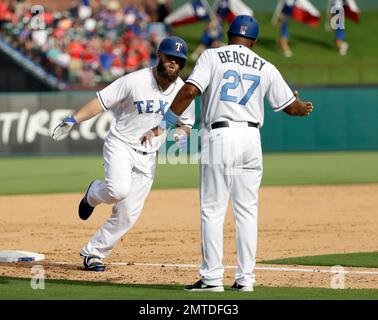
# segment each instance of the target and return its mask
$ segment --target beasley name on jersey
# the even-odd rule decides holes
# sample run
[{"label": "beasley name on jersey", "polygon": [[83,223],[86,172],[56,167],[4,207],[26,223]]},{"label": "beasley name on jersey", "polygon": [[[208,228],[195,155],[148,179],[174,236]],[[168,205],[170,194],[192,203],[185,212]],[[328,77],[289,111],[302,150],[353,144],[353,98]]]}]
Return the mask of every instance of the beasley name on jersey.
[{"label": "beasley name on jersey", "polygon": [[294,94],[282,77],[276,67],[245,46],[232,44],[218,48],[206,49],[199,58],[191,74],[186,81],[196,86],[201,92],[201,120],[203,125],[207,127],[212,123],[221,121],[250,122],[256,123],[259,127],[263,127],[264,117],[264,97],[266,96],[271,106],[274,111],[280,111],[295,100]]},{"label": "beasley name on jersey", "polygon": [[255,69],[259,71],[261,71],[264,66],[267,63],[255,55],[253,58],[250,54],[246,54],[242,52],[234,50],[226,50],[223,52],[221,51],[217,53],[222,64],[223,63],[236,63],[242,66],[250,67]]}]

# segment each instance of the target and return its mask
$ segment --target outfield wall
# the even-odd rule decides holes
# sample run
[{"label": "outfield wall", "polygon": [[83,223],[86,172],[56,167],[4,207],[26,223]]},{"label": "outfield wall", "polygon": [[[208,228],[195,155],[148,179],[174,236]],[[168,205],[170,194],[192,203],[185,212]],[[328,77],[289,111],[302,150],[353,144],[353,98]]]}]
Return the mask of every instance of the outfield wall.
[{"label": "outfield wall", "polygon": [[[263,150],[276,152],[295,151],[367,150],[378,150],[378,87],[371,87],[347,88],[305,88],[299,89],[302,100],[312,100],[315,107],[313,114],[309,117],[291,117],[282,112],[274,113],[267,102],[265,106],[265,122],[262,132]],[[0,94],[0,155],[30,154],[71,153],[101,153],[103,140],[109,127],[112,117],[112,112],[106,112],[95,118],[82,124],[72,132],[68,138],[58,142],[53,141],[50,137],[53,128],[65,117],[71,114],[77,109],[95,96],[94,92],[61,92],[57,93],[32,93]],[[197,118],[199,114],[199,104],[197,100]],[[198,127],[198,119],[195,126]]]},{"label": "outfield wall", "polygon": [[263,147],[265,151],[320,151],[343,150],[378,150],[378,87],[345,87],[341,88],[303,88],[299,89],[301,99],[305,101],[312,101],[315,107],[311,117],[291,117],[282,112],[275,114],[270,110],[268,102],[265,106],[265,124],[262,130]]}]

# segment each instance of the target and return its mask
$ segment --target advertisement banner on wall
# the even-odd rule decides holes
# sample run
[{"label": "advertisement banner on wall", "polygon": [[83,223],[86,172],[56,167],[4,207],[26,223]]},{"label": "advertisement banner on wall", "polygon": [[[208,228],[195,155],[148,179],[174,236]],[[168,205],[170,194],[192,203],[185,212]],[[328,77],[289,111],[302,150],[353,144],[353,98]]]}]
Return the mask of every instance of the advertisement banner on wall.
[{"label": "advertisement banner on wall", "polygon": [[54,153],[101,153],[102,149],[103,141],[106,136],[110,126],[113,116],[111,111],[105,112],[94,118],[82,123],[75,128],[66,139],[57,142],[52,140],[51,135],[54,128],[66,117],[73,114],[78,108],[93,98],[94,94],[90,93],[86,93],[75,95],[62,93],[48,94],[37,94],[8,95],[4,95],[0,96],[0,154],[4,155]]}]

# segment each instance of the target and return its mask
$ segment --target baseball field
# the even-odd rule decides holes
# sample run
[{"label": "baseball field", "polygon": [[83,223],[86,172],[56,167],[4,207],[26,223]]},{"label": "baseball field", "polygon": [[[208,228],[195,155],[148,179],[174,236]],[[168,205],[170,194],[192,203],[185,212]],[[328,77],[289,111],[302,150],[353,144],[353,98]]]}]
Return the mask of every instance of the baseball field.
[{"label": "baseball field", "polygon": [[[10,113],[2,125],[0,137],[11,145],[3,144],[4,154],[0,152],[0,250],[24,250],[45,254],[45,260],[36,262],[0,263],[0,300],[80,300],[84,299],[135,300],[285,300],[289,299],[302,300],[378,300],[378,155],[377,96],[378,70],[376,33],[378,10],[361,10],[361,23],[346,22],[346,39],[350,46],[346,56],[340,56],[335,45],[335,33],[324,29],[325,14],[322,10],[322,25],[315,29],[290,20],[290,44],[294,54],[291,59],[284,58],[278,43],[279,28],[271,24],[274,0],[271,12],[255,12],[261,35],[255,48],[256,52],[277,66],[293,89],[299,89],[304,98],[315,102],[315,114],[299,122],[271,116],[272,110],[267,111],[264,140],[266,150],[285,150],[285,153],[264,153],[264,175],[259,195],[258,241],[255,291],[246,293],[232,291],[236,262],[235,224],[230,204],[224,224],[225,293],[185,292],[183,286],[197,281],[201,254],[198,164],[159,165],[152,189],[137,223],[119,242],[105,262],[107,272],[89,272],[82,269],[81,249],[111,214],[111,206],[101,204],[87,221],[81,221],[77,213],[78,205],[92,179],[103,179],[103,156],[93,155],[40,156],[33,152],[56,152],[50,147],[50,133],[43,135],[48,127],[26,125],[26,113],[34,120],[38,119],[34,114],[45,108],[52,112],[57,108],[78,108],[82,93],[75,92],[70,95],[9,93],[2,101],[3,112]],[[196,47],[206,24],[199,23],[173,29],[174,34],[187,40],[190,54]],[[35,151],[25,142],[23,150],[15,143],[23,135],[22,126],[35,129]],[[75,140],[71,138],[62,152],[77,152]],[[182,75],[189,75],[196,61],[188,60]],[[374,150],[362,151],[313,152],[316,150]],[[83,139],[80,148],[93,141]],[[19,114],[20,122],[12,120]],[[299,150],[312,152],[290,152]]]},{"label": "baseball field", "polygon": [[[34,157],[13,157],[0,159],[0,239],[1,249],[27,250],[45,254],[46,260],[33,263],[0,264],[0,299],[378,299],[378,202],[378,152],[335,152],[331,153],[268,153],[264,155],[264,180],[260,191],[259,232],[255,291],[251,293],[239,293],[231,291],[236,262],[235,227],[230,207],[224,225],[224,258],[226,291],[222,293],[186,293],[181,287],[198,279],[198,266],[201,260],[199,199],[197,189],[198,165],[160,165],[153,187],[140,218],[132,230],[122,238],[106,262],[108,271],[100,273],[82,271],[79,251],[111,213],[111,206],[101,205],[89,220],[81,221],[77,214],[77,206],[89,182],[95,178],[103,179],[102,156]],[[33,265],[42,266],[45,272],[44,290],[32,290]]]}]

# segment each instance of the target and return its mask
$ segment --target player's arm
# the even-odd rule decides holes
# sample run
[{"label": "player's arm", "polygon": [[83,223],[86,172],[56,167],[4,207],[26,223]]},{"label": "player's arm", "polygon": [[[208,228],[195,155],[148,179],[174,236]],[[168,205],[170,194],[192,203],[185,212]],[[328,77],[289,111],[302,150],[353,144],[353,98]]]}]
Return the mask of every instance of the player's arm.
[{"label": "player's arm", "polygon": [[100,113],[104,110],[101,105],[97,97],[79,109],[79,111],[72,116],[65,118],[54,130],[51,137],[55,140],[61,140],[66,137],[74,125],[78,124],[94,117]]},{"label": "player's arm", "polygon": [[307,102],[301,101],[299,95],[298,91],[294,91],[294,95],[296,98],[296,100],[284,109],[283,110],[283,111],[291,116],[308,116],[313,110],[313,106],[311,102]]},{"label": "player's arm", "polygon": [[130,90],[127,79],[127,75],[118,79],[100,91],[96,93],[97,97],[92,100],[88,103],[79,109],[77,113],[63,120],[54,130],[52,136],[53,140],[61,140],[66,137],[73,126],[94,117],[103,111],[107,111],[117,105],[129,94]]},{"label": "player's arm", "polygon": [[100,113],[104,110],[101,105],[98,98],[96,97],[88,103],[86,104],[81,108],[79,110],[73,117],[75,118],[78,124],[82,122],[90,119],[94,117]]}]

